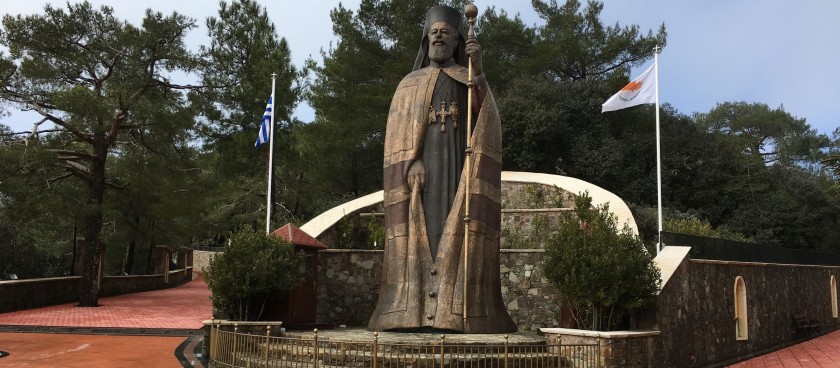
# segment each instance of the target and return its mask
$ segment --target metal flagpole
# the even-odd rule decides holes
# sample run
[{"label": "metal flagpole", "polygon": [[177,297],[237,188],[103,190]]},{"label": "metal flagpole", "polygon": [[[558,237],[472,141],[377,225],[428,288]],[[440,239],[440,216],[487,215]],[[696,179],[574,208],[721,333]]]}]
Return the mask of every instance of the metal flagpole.
[{"label": "metal flagpole", "polygon": [[[468,280],[468,262],[470,219],[469,215],[471,187],[470,183],[472,160],[472,150],[471,146],[472,132],[472,114],[473,72],[471,55],[468,57],[467,108],[467,135],[465,165],[466,165],[465,182],[465,197],[464,201],[465,205],[464,216],[464,243],[463,252],[464,256],[463,305],[463,332],[467,332]],[[468,35],[467,39],[475,39],[473,27],[478,10],[474,4],[471,2],[465,6],[465,15],[469,24]]]},{"label": "metal flagpole", "polygon": [[662,198],[661,150],[660,137],[660,116],[659,107],[660,109],[658,74],[659,69],[658,64],[659,54],[661,49],[658,45],[654,47],[655,61],[654,67],[655,71],[655,78],[656,124],[656,143],[657,177],[658,224],[658,232],[657,255],[660,251],[662,246],[661,237],[663,229]]},{"label": "metal flagpole", "polygon": [[274,112],[275,97],[276,73],[272,73],[271,113],[270,120],[269,145],[268,174],[266,196],[266,234],[270,234],[270,230],[271,226],[270,221],[271,215],[272,201],[273,157],[273,153],[275,129],[275,110]]}]

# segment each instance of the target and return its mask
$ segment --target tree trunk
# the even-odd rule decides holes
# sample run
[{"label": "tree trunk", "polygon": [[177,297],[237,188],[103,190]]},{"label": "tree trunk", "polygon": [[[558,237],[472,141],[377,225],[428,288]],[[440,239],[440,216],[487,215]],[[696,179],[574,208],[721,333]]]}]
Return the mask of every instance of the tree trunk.
[{"label": "tree trunk", "polygon": [[154,247],[153,240],[150,240],[148,246],[148,250],[145,265],[145,269],[144,274],[150,275],[155,273],[154,261],[153,257],[154,253]]},{"label": "tree trunk", "polygon": [[263,298],[261,306],[258,314],[255,320],[260,321],[264,312],[264,308],[270,296],[270,295],[271,294],[267,295]]},{"label": "tree trunk", "polygon": [[[133,235],[132,238],[128,246],[125,263],[123,268],[123,272],[130,275],[134,274],[135,264],[135,254],[137,247],[137,243],[136,239]],[[135,232],[139,227],[140,221],[140,217],[135,217],[135,221],[134,226]]]},{"label": "tree trunk", "polygon": [[134,252],[136,248],[136,240],[131,240],[128,245],[125,256],[123,266],[123,270],[122,268],[123,273],[129,275],[133,273]]},{"label": "tree trunk", "polygon": [[89,194],[85,216],[85,236],[86,240],[83,258],[82,274],[79,306],[86,307],[98,307],[99,279],[100,267],[102,260],[100,256],[101,248],[100,236],[103,220],[102,206],[105,188],[105,163],[108,149],[104,133],[95,133],[94,154],[95,158],[91,163],[89,178]]}]

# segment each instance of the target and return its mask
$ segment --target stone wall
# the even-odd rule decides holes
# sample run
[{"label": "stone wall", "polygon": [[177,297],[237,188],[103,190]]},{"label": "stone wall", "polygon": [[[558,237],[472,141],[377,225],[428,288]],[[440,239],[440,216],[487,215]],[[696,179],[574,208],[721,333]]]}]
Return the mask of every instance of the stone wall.
[{"label": "stone wall", "polygon": [[209,269],[209,265],[211,257],[220,252],[212,251],[205,251],[193,250],[193,270],[196,272],[200,272],[204,273]]},{"label": "stone wall", "polygon": [[131,293],[154,290],[170,287],[182,284],[188,281],[192,280],[192,268],[188,268],[169,271],[168,283],[165,282],[162,274],[152,275],[108,276],[104,278],[102,286],[100,290],[100,296],[110,296]]},{"label": "stone wall", "polygon": [[79,300],[80,290],[81,276],[31,279],[20,280],[0,281],[0,313],[42,307],[67,303]]},{"label": "stone wall", "polygon": [[[69,277],[46,278],[19,280],[0,281],[0,313],[36,308],[79,301],[81,276],[71,276]],[[100,290],[100,296],[108,296],[166,288],[176,286],[191,280],[192,268],[169,271],[169,283],[164,282],[164,275],[104,276]]]},{"label": "stone wall", "polygon": [[[319,277],[317,295],[318,322],[352,326],[366,326],[377,300],[382,259],[382,251],[374,250],[326,250],[319,253]],[[561,316],[560,301],[555,290],[542,275],[539,266],[544,256],[544,250],[501,250],[501,290],[503,299],[512,318],[521,331],[535,331],[542,327],[560,327]]]},{"label": "stone wall", "polygon": [[533,183],[509,182],[506,181],[502,183],[502,208],[507,209],[521,209],[564,208],[574,208],[574,194],[559,188],[541,184]]},{"label": "stone wall", "polygon": [[519,327],[519,331],[537,331],[541,328],[548,327],[561,327],[561,303],[559,295],[556,290],[543,275],[540,267],[546,253],[541,249],[524,249],[520,250],[506,249],[501,251],[500,257],[501,289],[503,299],[512,318]]},{"label": "stone wall", "polygon": [[[838,275],[840,267],[812,266],[697,260],[685,259],[658,297],[654,314],[655,326],[649,326],[662,331],[659,349],[662,367],[682,366],[687,367],[698,367],[716,363],[728,363],[798,341],[791,319],[794,313],[803,312],[810,318],[819,320],[823,332],[838,329],[838,320],[831,315],[830,278]],[[747,300],[748,340],[736,340],[735,329],[734,285],[737,276],[742,277],[745,283]]]},{"label": "stone wall", "polygon": [[[617,331],[605,332],[556,328],[545,328],[540,330],[545,334],[547,344],[553,345],[594,345],[598,355],[598,367],[609,368],[646,368],[658,366],[658,355],[656,351],[660,333],[659,331]],[[591,362],[592,357],[587,356],[594,351],[585,348],[563,350],[564,354],[568,354],[573,361],[580,360]],[[582,355],[576,357],[576,353]]]},{"label": "stone wall", "polygon": [[523,249],[544,248],[544,242],[553,228],[557,226],[559,216],[574,207],[574,194],[555,187],[531,183],[504,182],[502,194],[502,209],[501,224],[502,232],[500,241],[502,249]]},{"label": "stone wall", "polygon": [[327,249],[319,252],[319,277],[317,287],[317,321],[323,323],[333,323],[337,325],[358,326],[366,326],[377,300],[383,252],[378,250],[347,250]]},{"label": "stone wall", "polygon": [[[792,323],[792,314],[801,311],[820,321],[824,331],[838,329],[838,320],[831,317],[830,290],[830,277],[839,273],[840,267],[765,264],[685,259],[657,298],[657,304],[647,312],[637,314],[640,329],[661,331],[661,337],[649,336],[642,340],[601,340],[602,347],[612,347],[603,353],[607,359],[613,359],[613,365],[650,366],[670,367],[675,366],[696,367],[744,358],[797,340]],[[353,326],[365,326],[376,301],[382,251],[328,250],[320,254],[318,296],[318,321]],[[559,296],[543,276],[539,266],[545,257],[543,250],[502,250],[500,267],[502,282],[501,291],[508,310],[520,331],[532,331],[544,327],[559,327],[564,324]],[[734,285],[737,275],[745,280],[747,295],[749,339],[744,341],[736,341],[734,326]],[[648,358],[628,358],[644,351]]]}]

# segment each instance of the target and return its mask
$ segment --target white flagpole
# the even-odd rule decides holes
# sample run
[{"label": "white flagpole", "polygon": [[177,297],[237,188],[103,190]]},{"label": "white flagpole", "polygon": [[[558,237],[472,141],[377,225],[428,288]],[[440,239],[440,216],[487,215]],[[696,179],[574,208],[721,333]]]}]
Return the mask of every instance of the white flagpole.
[{"label": "white flagpole", "polygon": [[658,45],[654,48],[655,56],[655,81],[656,119],[656,143],[657,177],[657,190],[658,212],[658,232],[657,255],[660,251],[662,246],[661,238],[661,234],[663,230],[662,197],[662,186],[661,163],[660,125],[660,114],[659,110],[660,106],[659,94],[658,71],[659,70],[658,63],[660,48]]},{"label": "white flagpole", "polygon": [[275,93],[276,73],[272,73],[271,113],[270,120],[269,145],[269,152],[268,169],[267,167],[268,174],[266,196],[266,234],[270,234],[271,224],[270,224],[272,201],[272,190],[273,168],[273,152],[275,133]]}]

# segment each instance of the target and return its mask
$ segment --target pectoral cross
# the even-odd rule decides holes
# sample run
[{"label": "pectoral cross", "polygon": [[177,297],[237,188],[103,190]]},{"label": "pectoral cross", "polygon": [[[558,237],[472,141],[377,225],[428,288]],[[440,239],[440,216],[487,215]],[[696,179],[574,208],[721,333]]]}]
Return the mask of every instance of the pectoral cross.
[{"label": "pectoral cross", "polygon": [[456,101],[452,101],[447,111],[445,100],[440,102],[440,111],[436,111],[433,105],[430,104],[429,115],[429,125],[436,123],[440,118],[441,125],[440,129],[441,133],[445,133],[446,129],[446,118],[449,117],[453,124],[453,128],[457,129],[457,123],[459,116],[459,110],[458,105]]}]

